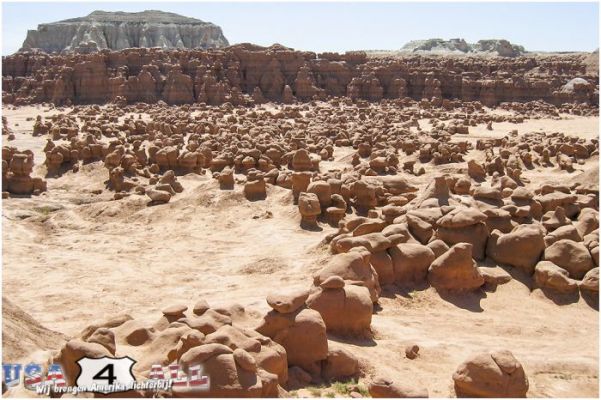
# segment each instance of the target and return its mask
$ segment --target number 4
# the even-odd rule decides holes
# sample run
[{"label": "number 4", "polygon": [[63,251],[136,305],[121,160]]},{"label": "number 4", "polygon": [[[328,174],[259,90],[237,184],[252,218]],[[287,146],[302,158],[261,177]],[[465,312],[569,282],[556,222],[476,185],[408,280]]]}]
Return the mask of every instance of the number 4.
[{"label": "number 4", "polygon": [[[104,380],[108,380],[108,385],[112,385],[115,380],[117,379],[114,374],[114,365],[112,364],[107,364],[104,368],[100,370],[97,374],[93,376],[93,379]],[[106,370],[106,374],[104,377],[103,374]]]}]

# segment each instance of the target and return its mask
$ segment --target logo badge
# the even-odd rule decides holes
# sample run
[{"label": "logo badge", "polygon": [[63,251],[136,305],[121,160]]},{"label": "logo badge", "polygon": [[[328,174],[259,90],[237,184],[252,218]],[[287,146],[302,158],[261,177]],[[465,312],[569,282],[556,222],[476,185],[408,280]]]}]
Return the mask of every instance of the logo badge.
[{"label": "logo badge", "polygon": [[76,380],[76,385],[81,387],[94,388],[90,391],[106,394],[112,392],[124,391],[129,390],[127,387],[135,383],[135,378],[132,372],[133,365],[136,361],[129,357],[114,358],[106,357],[96,358],[83,357],[77,361],[81,370]]}]

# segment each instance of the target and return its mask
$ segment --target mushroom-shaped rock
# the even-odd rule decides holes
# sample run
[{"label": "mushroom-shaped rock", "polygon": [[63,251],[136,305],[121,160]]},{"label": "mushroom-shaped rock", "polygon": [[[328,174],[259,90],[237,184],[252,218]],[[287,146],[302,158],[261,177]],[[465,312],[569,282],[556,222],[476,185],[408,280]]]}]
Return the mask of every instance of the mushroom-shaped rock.
[{"label": "mushroom-shaped rock", "polygon": [[305,149],[298,149],[294,154],[292,158],[292,169],[296,171],[311,171],[313,168],[313,164],[310,157],[309,152]]},{"label": "mushroom-shaped rock", "polygon": [[396,195],[415,192],[419,189],[408,182],[407,179],[400,175],[394,175],[392,176],[387,176],[382,178],[383,185],[391,194]]},{"label": "mushroom-shaped rock", "polygon": [[308,185],[307,190],[308,193],[314,193],[318,197],[319,201],[321,207],[325,209],[330,206],[332,201],[331,198],[332,193],[330,184],[324,181],[313,181]]},{"label": "mushroom-shaped rock", "polygon": [[364,211],[367,209],[370,209],[377,206],[376,187],[372,185],[365,181],[360,180],[353,184],[353,193],[355,197],[355,203],[358,208]]},{"label": "mushroom-shaped rock", "polygon": [[456,395],[460,397],[525,397],[529,387],[528,380],[522,366],[512,353],[506,350],[501,351],[485,352],[473,356],[460,365],[453,375]]},{"label": "mushroom-shaped rock", "polygon": [[203,299],[202,299],[198,301],[194,304],[193,311],[194,314],[199,316],[203,314],[207,311],[210,307],[207,301]]},{"label": "mushroom-shaped rock", "polygon": [[484,279],[485,283],[495,287],[499,285],[504,284],[512,280],[511,275],[501,267],[486,267],[482,266],[477,268]]},{"label": "mushroom-shaped rock", "polygon": [[542,217],[542,221],[541,222],[544,227],[550,232],[558,228],[572,223],[566,216],[564,207],[558,207],[553,211],[549,211],[545,213]]},{"label": "mushroom-shaped rock", "polygon": [[326,289],[339,289],[344,287],[345,283],[343,279],[339,276],[330,276],[320,283],[319,287]]},{"label": "mushroom-shaped rock", "polygon": [[298,205],[301,216],[301,227],[305,229],[313,229],[317,227],[317,218],[321,213],[321,209],[319,199],[317,195],[314,193],[301,192],[299,196],[298,201]]},{"label": "mushroom-shaped rock", "polygon": [[564,239],[568,239],[577,242],[581,242],[582,238],[574,225],[570,224],[559,227],[545,236],[544,240],[547,247],[560,240]]},{"label": "mushroom-shaped rock", "polygon": [[599,212],[591,208],[584,208],[578,216],[578,220],[575,225],[577,230],[581,237],[585,236],[599,228]]},{"label": "mushroom-shaped rock", "polygon": [[283,293],[277,293],[268,295],[266,299],[267,303],[275,310],[283,314],[290,313],[294,312],[304,305],[305,301],[309,294],[309,290],[296,290],[285,294]]},{"label": "mushroom-shaped rock", "polygon": [[297,202],[299,196],[301,192],[306,192],[310,183],[311,179],[311,172],[294,172],[291,176],[291,182],[293,197]]},{"label": "mushroom-shaped rock", "polygon": [[170,317],[183,317],[185,312],[188,308],[185,304],[174,304],[176,305],[169,306],[163,309],[162,311],[163,315]]},{"label": "mushroom-shaped rock", "polygon": [[423,191],[417,201],[417,207],[434,207],[446,205],[449,205],[449,200],[451,196],[448,184],[445,176],[439,175],[434,178]]},{"label": "mushroom-shaped rock", "polygon": [[427,247],[430,248],[433,252],[436,258],[438,257],[444,253],[449,250],[450,247],[443,241],[439,239],[431,241],[427,245]]},{"label": "mushroom-shaped rock", "polygon": [[220,185],[220,189],[225,190],[229,190],[233,189],[234,185],[234,170],[229,167],[225,167],[221,172],[217,173],[217,178]]},{"label": "mushroom-shaped rock", "polygon": [[428,280],[430,284],[438,290],[449,290],[454,291],[475,290],[484,284],[484,279],[480,273],[472,257],[472,245],[467,243],[458,243],[452,247],[446,252],[433,261],[428,270]]}]

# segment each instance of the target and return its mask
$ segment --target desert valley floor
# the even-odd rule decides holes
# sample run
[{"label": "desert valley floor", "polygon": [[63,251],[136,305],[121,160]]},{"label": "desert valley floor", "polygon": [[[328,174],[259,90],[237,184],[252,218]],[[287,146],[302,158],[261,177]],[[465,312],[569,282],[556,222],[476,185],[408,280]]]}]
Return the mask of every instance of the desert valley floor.
[{"label": "desert valley floor", "polygon": [[[271,308],[265,300],[270,291],[308,288],[311,279],[332,257],[326,237],[338,229],[320,221],[319,230],[302,229],[291,189],[268,184],[265,200],[247,201],[241,184],[236,183],[233,190],[222,190],[210,172],[177,174],[183,190],[165,204],[149,206],[147,196],[131,195],[115,201],[114,192],[106,189],[108,173],[101,160],[83,164],[77,172],[69,171],[47,180],[47,190],[38,196],[13,196],[3,200],[3,292],[12,307],[18,306],[36,321],[28,320],[6,303],[3,329],[5,357],[24,362],[46,359],[50,350],[59,348],[87,326],[126,313],[145,324],[152,324],[166,306],[179,303],[191,306],[203,298],[213,307],[225,309],[237,303],[246,311],[234,320],[238,326],[254,328]],[[507,271],[513,279],[492,289],[458,294],[440,294],[432,286],[406,289],[384,284],[372,318],[370,336],[360,338],[328,333],[329,339],[356,355],[361,366],[360,383],[382,374],[410,386],[427,388],[430,397],[455,396],[452,376],[458,365],[475,352],[507,348],[522,364],[530,384],[528,397],[598,397],[598,303],[577,293],[550,296],[540,289],[518,268],[506,267],[488,258],[477,265]],[[469,127],[469,134],[453,135],[451,141],[466,141],[474,146],[462,158],[484,162],[483,153],[475,148],[478,140],[502,139],[516,128],[519,136],[532,132],[559,132],[585,139],[598,138],[599,117],[562,114],[560,119],[543,116],[519,122],[495,122],[489,130],[484,123]],[[54,114],[69,114],[74,109],[39,106],[4,107],[3,114],[15,138],[3,144],[33,151],[35,163],[33,176],[45,176],[45,136],[31,136],[38,115],[49,121]],[[555,167],[525,169],[521,175],[531,191],[546,185],[570,186],[576,183],[598,187],[598,155],[592,155],[569,172]],[[404,174],[408,183],[422,192],[438,174],[466,174],[465,163],[424,164],[424,174]],[[319,163],[322,173],[349,168],[356,149],[350,146],[335,146],[332,157]],[[295,395],[343,395],[327,385],[314,389],[300,388]],[[149,113],[128,111],[113,122],[123,123],[127,119],[151,121]],[[405,347],[417,343],[420,356],[413,360],[405,358]],[[430,118],[421,118],[411,131],[432,129]],[[259,105],[259,112],[276,114],[284,105]],[[511,115],[511,111],[490,110],[486,113]],[[56,333],[34,334],[44,328]],[[323,108],[336,107],[326,103],[316,103]],[[224,120],[236,110],[224,111]],[[244,179],[244,175],[235,173],[235,180]]]}]

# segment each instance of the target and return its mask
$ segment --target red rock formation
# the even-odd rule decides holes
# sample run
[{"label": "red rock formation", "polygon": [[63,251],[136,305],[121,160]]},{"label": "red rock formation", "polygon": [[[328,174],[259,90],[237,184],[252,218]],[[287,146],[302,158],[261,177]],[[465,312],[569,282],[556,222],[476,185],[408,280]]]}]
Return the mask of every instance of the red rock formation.
[{"label": "red rock formation", "polygon": [[[500,58],[462,57],[451,59],[412,55],[399,58],[367,58],[363,51],[343,54],[300,52],[277,45],[266,48],[243,43],[220,50],[191,50],[129,49],[118,51],[105,50],[92,54],[53,55],[37,52],[18,53],[3,58],[3,102],[17,104],[52,102],[58,105],[67,104],[106,103],[122,95],[129,103],[140,102],[152,103],[162,100],[170,104],[202,102],[217,105],[228,101],[243,102],[242,95],[252,96],[256,102],[269,101],[308,101],[329,96],[344,96],[372,101],[410,97],[415,100],[436,98],[433,105],[443,104],[447,100],[478,101],[487,106],[495,106],[505,102],[528,102],[539,100],[555,105],[574,103],[598,104],[598,84],[595,75],[587,75],[584,55],[531,56],[508,59]],[[288,85],[292,93],[284,89]]]}]

